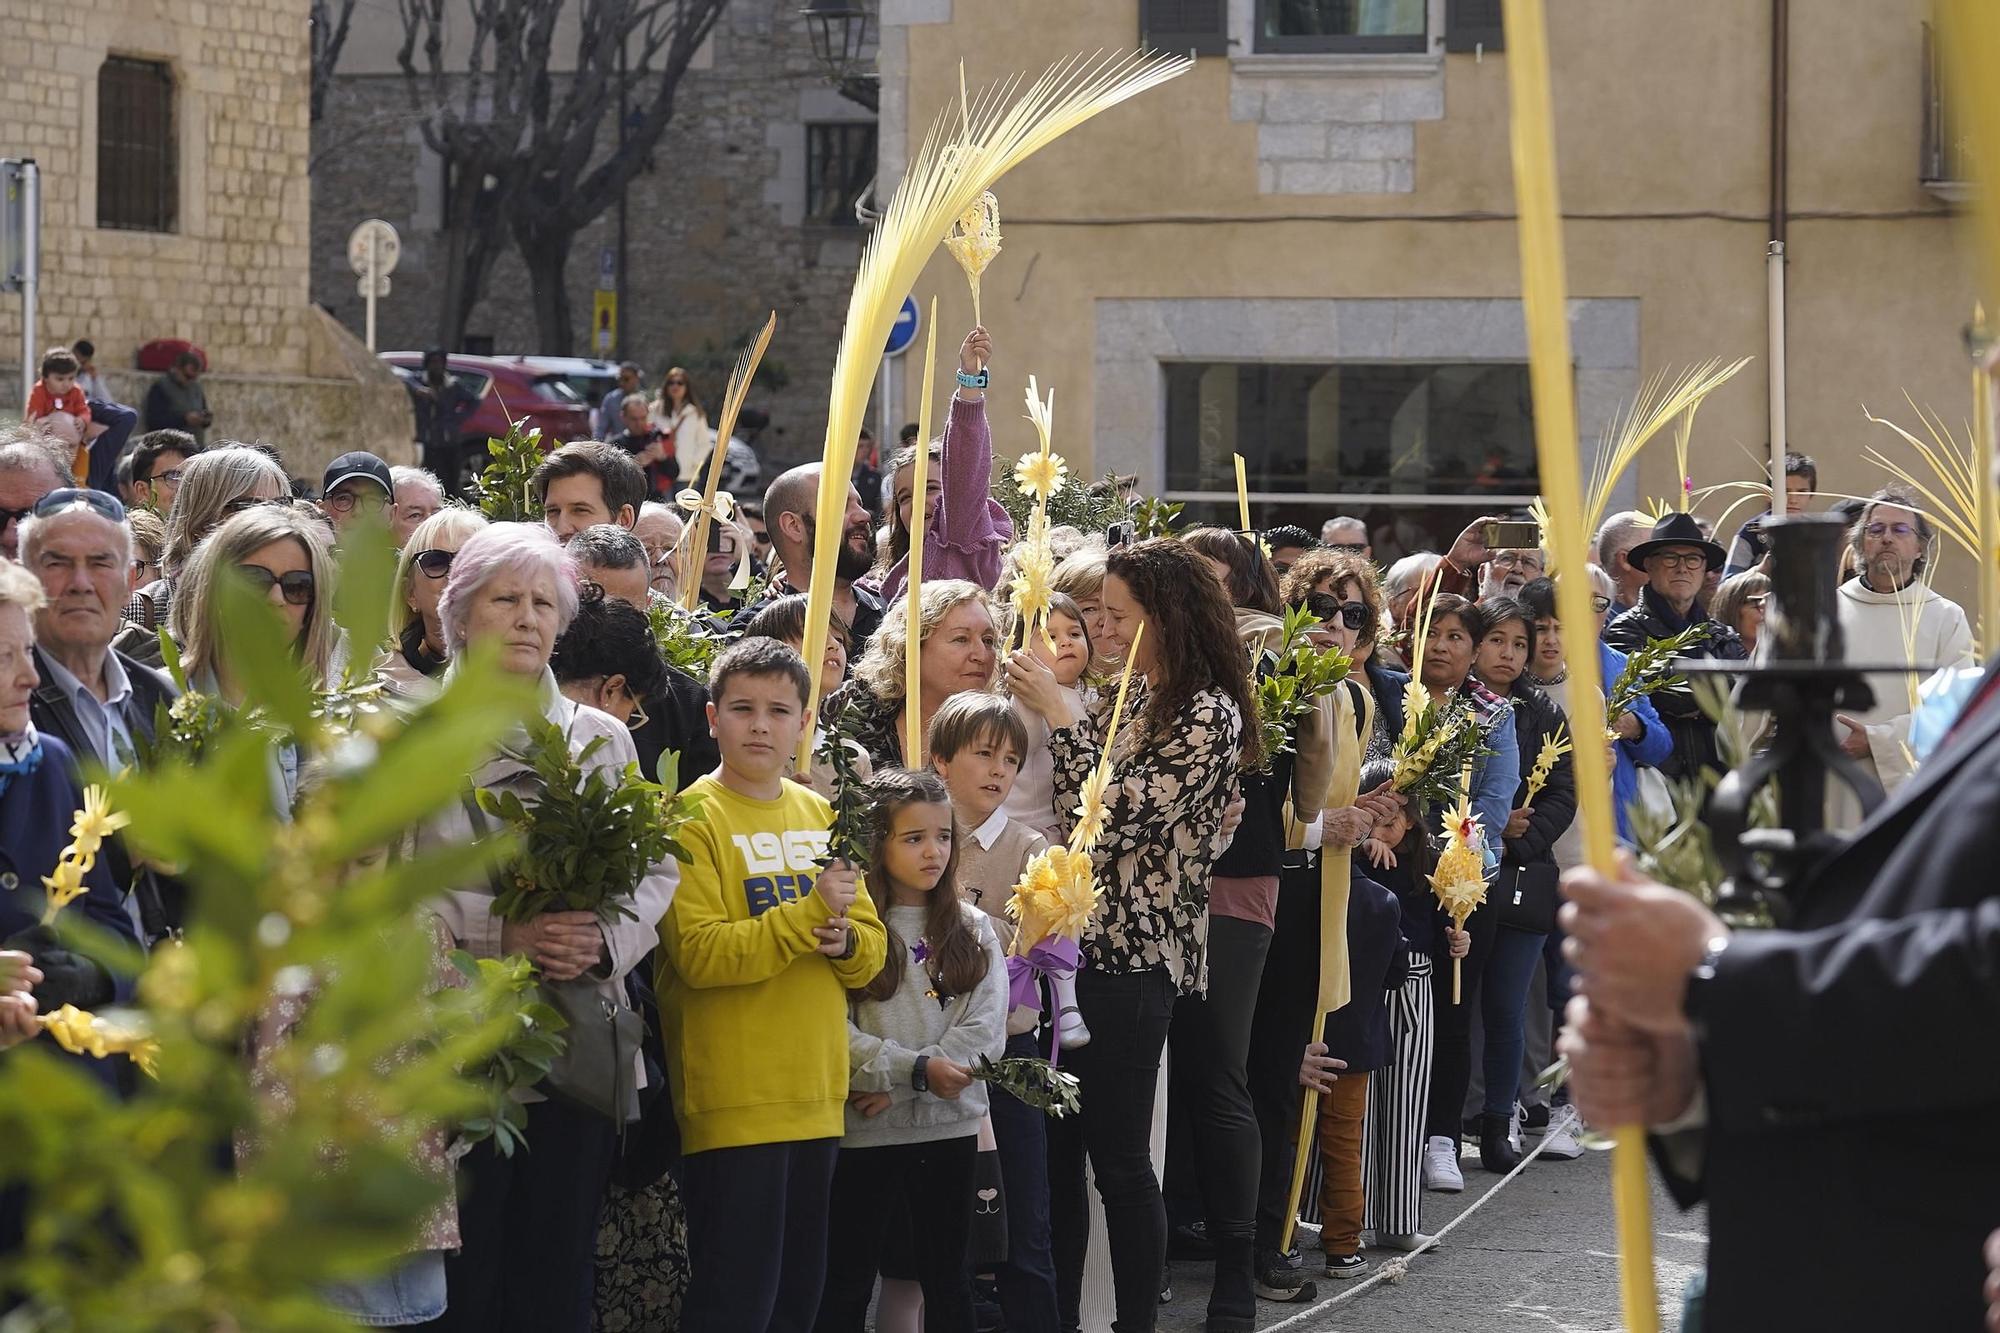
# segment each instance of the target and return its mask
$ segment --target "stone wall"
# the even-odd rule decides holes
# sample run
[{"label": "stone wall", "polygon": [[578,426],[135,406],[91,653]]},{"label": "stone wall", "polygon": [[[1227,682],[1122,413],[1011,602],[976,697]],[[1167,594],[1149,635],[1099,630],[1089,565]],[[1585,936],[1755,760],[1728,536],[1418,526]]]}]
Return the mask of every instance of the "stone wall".
[{"label": "stone wall", "polygon": [[[33,156],[43,171],[42,287],[38,336],[47,345],[91,337],[106,369],[131,366],[138,346],[156,337],[188,338],[205,347],[214,370],[229,375],[305,374],[313,332],[304,316],[307,303],[308,28],[306,0],[11,0],[0,58],[0,156]],[[170,234],[97,228],[98,73],[108,54],[164,61],[172,72],[178,185],[177,223]],[[0,299],[0,346],[19,345],[21,307],[16,299]]]},{"label": "stone wall", "polygon": [[[749,402],[773,418],[759,444],[767,478],[783,465],[819,454],[832,364],[864,233],[859,229],[803,226],[807,122],[870,120],[864,109],[841,100],[823,84],[794,0],[734,0],[719,22],[708,51],[679,89],[674,120],[654,153],[654,166],[629,187],[623,357],[639,361],[651,389],[667,364],[689,363],[704,404],[716,411],[727,371],[742,340],[774,309],[780,322],[765,365],[783,372],[784,388],[763,379]],[[395,224],[404,242],[391,296],[378,305],[378,347],[419,348],[439,340],[442,165],[423,145],[404,80],[396,74],[341,74],[314,133],[312,291],[349,329],[359,332],[365,315],[345,253],[345,238],[357,221],[376,215]],[[586,355],[601,253],[616,246],[616,214],[609,213],[576,239],[567,270],[577,346],[538,349],[525,271],[511,250],[499,263],[467,332],[489,337],[500,354],[540,350]],[[396,22],[363,9],[355,22]]]}]

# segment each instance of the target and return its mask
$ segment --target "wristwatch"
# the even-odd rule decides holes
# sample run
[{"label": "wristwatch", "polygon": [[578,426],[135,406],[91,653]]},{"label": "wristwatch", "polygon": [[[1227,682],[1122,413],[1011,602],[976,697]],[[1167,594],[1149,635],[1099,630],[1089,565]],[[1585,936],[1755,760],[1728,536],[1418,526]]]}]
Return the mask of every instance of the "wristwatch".
[{"label": "wristwatch", "polygon": [[921,1055],[916,1057],[913,1064],[911,1080],[913,1089],[920,1094],[928,1092],[927,1064],[930,1057],[926,1055]]},{"label": "wristwatch", "polygon": [[1689,975],[1684,1001],[1684,1012],[1692,1027],[1697,1044],[1704,1041],[1707,1033],[1706,1008],[1707,993],[1715,977],[1719,961],[1730,944],[1730,937],[1725,934],[1712,937],[1707,941],[1704,956]]},{"label": "wristwatch", "polygon": [[984,390],[990,385],[990,373],[983,368],[975,374],[969,374],[961,369],[957,373],[958,384],[966,388]]},{"label": "wristwatch", "polygon": [[858,938],[854,929],[850,926],[846,931],[843,951],[835,957],[837,961],[851,960],[855,955],[858,944]]}]

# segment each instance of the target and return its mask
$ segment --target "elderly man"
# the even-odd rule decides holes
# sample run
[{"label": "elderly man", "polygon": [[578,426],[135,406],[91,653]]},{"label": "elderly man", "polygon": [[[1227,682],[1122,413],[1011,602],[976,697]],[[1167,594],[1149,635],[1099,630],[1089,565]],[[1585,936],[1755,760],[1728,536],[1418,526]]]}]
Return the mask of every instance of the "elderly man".
[{"label": "elderly man", "polygon": [[327,468],[323,477],[321,508],[328,516],[338,537],[344,539],[350,526],[371,517],[380,520],[393,499],[394,485],[389,467],[382,459],[366,451],[353,451],[337,457]]},{"label": "elderly man", "polygon": [[1614,618],[1633,608],[1638,602],[1640,589],[1648,582],[1644,571],[1633,567],[1625,557],[1632,547],[1648,539],[1653,529],[1653,521],[1640,511],[1622,511],[1604,519],[1593,539],[1596,562],[1615,581],[1611,614]]},{"label": "elderly man", "polygon": [[1485,601],[1500,597],[1516,598],[1527,584],[1543,576],[1546,564],[1544,553],[1538,548],[1502,549],[1491,552],[1481,574],[1478,600]]},{"label": "elderly man", "polygon": [[1366,525],[1361,519],[1347,516],[1338,516],[1326,520],[1321,527],[1320,544],[1331,548],[1352,550],[1364,556],[1373,556],[1369,533]]},{"label": "elderly man", "polygon": [[[21,561],[41,582],[47,602],[35,615],[34,663],[41,682],[31,699],[30,713],[37,730],[60,738],[80,763],[112,770],[133,761],[141,742],[152,740],[157,709],[177,694],[167,677],[110,648],[127,600],[131,539],[122,505],[107,493],[62,487],[45,496],[21,526]],[[168,926],[150,875],[133,885],[140,939],[156,940]],[[114,848],[113,877],[121,886],[131,880],[131,867]]]},{"label": "elderly man", "polygon": [[[781,571],[760,599],[739,609],[731,623],[746,626],[765,605],[786,593],[810,591],[821,464],[812,463],[795,467],[780,475],[765,493],[764,515]],[[856,654],[881,623],[885,607],[880,599],[854,582],[867,574],[875,562],[872,522],[857,490],[849,485],[842,540],[836,550],[833,610],[849,628]]]},{"label": "elderly man", "polygon": [[653,590],[671,599],[676,593],[676,571],[674,566],[673,553],[686,527],[682,516],[667,504],[656,501],[648,501],[642,505],[632,531],[645,547],[651,572],[650,581]]},{"label": "elderly man", "polygon": [[[1864,662],[1903,661],[1916,668],[1965,667],[1975,663],[1973,639],[1965,612],[1921,580],[1935,533],[1912,497],[1891,487],[1874,493],[1849,535],[1860,573],[1838,589],[1837,612],[1851,658]],[[1868,676],[1875,702],[1868,710],[1837,715],[1846,753],[1872,767],[1885,789],[1892,793],[1911,776],[1909,735],[1913,687],[1923,676],[1882,673]],[[1858,807],[1847,801],[1833,812],[1836,827],[1852,827],[1861,821]]]},{"label": "elderly man", "polygon": [[443,485],[438,477],[422,468],[400,465],[390,468],[393,495],[390,527],[396,547],[400,550],[416,527],[444,506]]},{"label": "elderly man", "polygon": [[0,431],[0,556],[17,559],[19,524],[31,514],[37,502],[45,495],[69,484],[68,461],[64,451],[52,450],[45,437],[22,427]]},{"label": "elderly man", "polygon": [[[1686,657],[1741,661],[1748,657],[1737,631],[1711,619],[1698,601],[1706,573],[1724,562],[1723,548],[1704,537],[1696,521],[1686,513],[1672,513],[1653,525],[1650,538],[1624,552],[1628,566],[1644,575],[1636,606],[1611,621],[1604,631],[1604,643],[1629,656],[1653,640],[1670,638],[1691,628],[1703,627],[1705,636],[1683,652]],[[1706,768],[1723,769],[1714,723],[1702,712],[1691,689],[1684,686],[1654,694],[1654,704],[1674,741],[1674,753],[1660,768],[1671,776],[1694,779]]]},{"label": "elderly man", "polygon": [[623,601],[644,612],[650,601],[650,563],[644,546],[631,530],[609,524],[597,524],[576,533],[568,543],[568,550],[582,577],[598,585],[607,597]]}]

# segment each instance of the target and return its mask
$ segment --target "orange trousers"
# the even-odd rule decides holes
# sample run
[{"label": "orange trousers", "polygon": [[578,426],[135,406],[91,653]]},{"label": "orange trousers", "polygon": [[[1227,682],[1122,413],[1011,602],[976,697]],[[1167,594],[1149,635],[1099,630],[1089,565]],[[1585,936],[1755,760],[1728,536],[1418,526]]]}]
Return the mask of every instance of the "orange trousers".
[{"label": "orange trousers", "polygon": [[1359,1251],[1365,1201],[1362,1168],[1362,1139],[1370,1074],[1364,1072],[1339,1075],[1331,1093],[1320,1094],[1317,1129],[1322,1168],[1320,1203],[1322,1250],[1329,1255],[1350,1255]]}]

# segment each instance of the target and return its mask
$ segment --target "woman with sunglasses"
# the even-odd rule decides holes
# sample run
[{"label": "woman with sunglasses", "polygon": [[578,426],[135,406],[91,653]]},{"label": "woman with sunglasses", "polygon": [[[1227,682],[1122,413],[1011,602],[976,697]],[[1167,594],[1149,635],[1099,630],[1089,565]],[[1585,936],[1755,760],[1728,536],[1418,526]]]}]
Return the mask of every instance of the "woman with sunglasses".
[{"label": "woman with sunglasses", "polygon": [[[538,1089],[527,1106],[529,1151],[503,1157],[490,1141],[477,1146],[461,1164],[461,1250],[446,1261],[448,1310],[431,1328],[445,1331],[583,1333],[591,1327],[592,1271],[600,1212],[624,1120]],[[564,694],[550,668],[554,649],[578,616],[581,581],[574,561],[542,524],[497,523],[469,537],[453,559],[438,610],[449,657],[491,654],[501,670],[536,685],[541,717],[561,731],[579,765],[615,784],[638,758],[627,724]],[[602,922],[591,912],[547,912],[524,922],[503,921],[493,910],[493,889],[483,881],[445,889],[433,903],[457,946],[483,959],[525,954],[549,983],[586,988],[564,1003],[586,1000],[609,1019],[628,1008],[625,978],[657,943],[657,926],[678,881],[677,864],[670,858],[649,868],[623,902],[630,915]],[[538,782],[525,761],[509,751],[526,738],[517,731],[468,776],[482,790],[533,800]],[[417,832],[417,851],[474,841],[492,830],[475,803],[452,804]],[[639,1049],[614,1039],[603,1070],[607,1081],[629,1063],[630,1086],[646,1086]]]},{"label": "woman with sunglasses", "polygon": [[1736,630],[1743,642],[1746,652],[1754,658],[1765,618],[1765,608],[1770,586],[1769,576],[1756,569],[1750,569],[1725,579],[1716,591],[1709,608],[1711,617],[1726,627]]},{"label": "woman with sunglasses", "polygon": [[[276,505],[258,505],[224,521],[200,546],[182,572],[170,624],[190,687],[238,708],[247,702],[243,684],[232,667],[221,610],[223,581],[232,577],[245,581],[277,614],[302,675],[313,689],[323,687],[334,671],[339,634],[332,618],[333,561],[323,525],[292,509]],[[290,810],[297,792],[298,758],[296,748],[287,743],[275,751],[283,810]]]},{"label": "woman with sunglasses", "polygon": [[473,536],[488,526],[484,516],[476,510],[449,506],[419,523],[404,545],[398,562],[396,585],[401,605],[392,607],[390,630],[392,646],[378,663],[391,691],[410,696],[442,674],[447,658],[438,606],[456,553]]},{"label": "woman with sunglasses", "polygon": [[184,569],[203,540],[233,514],[258,503],[280,500],[290,495],[289,481],[281,467],[262,451],[239,445],[225,445],[196,454],[182,465],[180,482],[167,518],[163,576],[134,593],[142,614],[134,622],[144,628],[136,634],[128,630],[114,646],[150,665],[161,661],[155,628],[168,622]]},{"label": "woman with sunglasses", "polygon": [[654,427],[663,433],[663,457],[653,466],[682,475],[694,462],[708,458],[711,434],[708,422],[685,367],[669,367],[662,380],[661,388],[652,405],[651,420]]}]

